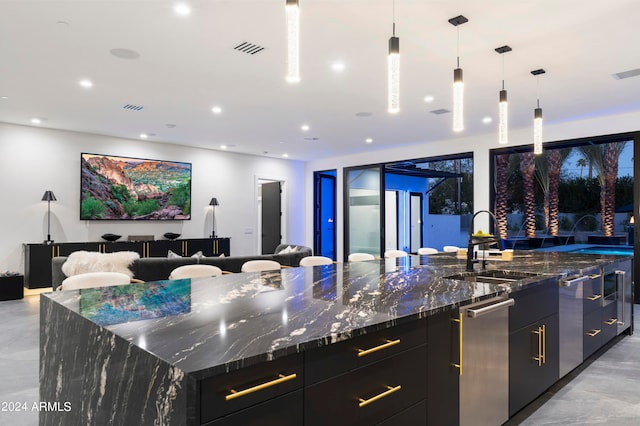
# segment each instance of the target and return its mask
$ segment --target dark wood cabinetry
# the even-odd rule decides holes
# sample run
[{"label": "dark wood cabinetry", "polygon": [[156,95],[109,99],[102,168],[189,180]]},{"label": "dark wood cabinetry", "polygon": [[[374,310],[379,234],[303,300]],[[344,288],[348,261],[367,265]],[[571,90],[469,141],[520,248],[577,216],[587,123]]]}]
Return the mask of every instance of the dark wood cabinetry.
[{"label": "dark wood cabinetry", "polygon": [[558,283],[556,279],[542,281],[541,284],[511,294],[516,304],[511,308],[510,317],[509,353],[509,417],[514,414],[536,398],[559,379],[559,333],[558,310]]},{"label": "dark wood cabinetry", "polygon": [[460,354],[459,323],[454,321],[459,317],[459,310],[454,310],[434,315],[428,318],[427,338],[429,350],[427,356],[428,379],[427,388],[427,424],[431,425],[454,426],[459,424],[459,369],[452,364],[458,362]]},{"label": "dark wood cabinetry", "polygon": [[139,253],[141,257],[166,257],[169,249],[182,256],[190,256],[199,251],[206,256],[230,255],[230,238],[204,238],[198,239],[139,241],[99,242],[57,243],[49,245],[41,244],[24,244],[25,268],[25,287],[30,288],[51,287],[51,258],[58,256],[67,256],[76,251],[96,251],[107,253],[122,251],[133,251]]},{"label": "dark wood cabinetry", "polygon": [[302,418],[302,401],[297,401],[300,405],[300,417],[293,419],[289,410],[270,411],[292,400],[298,400],[301,396],[295,395],[288,398],[277,399],[291,392],[302,389],[303,383],[303,358],[302,353],[287,357],[278,359],[271,362],[263,363],[225,375],[205,379],[200,382],[200,423],[204,424],[216,419],[227,416],[220,424],[246,424],[245,422],[235,423],[236,420],[254,418],[259,419],[267,412],[272,419],[277,420],[274,424],[301,424]]}]

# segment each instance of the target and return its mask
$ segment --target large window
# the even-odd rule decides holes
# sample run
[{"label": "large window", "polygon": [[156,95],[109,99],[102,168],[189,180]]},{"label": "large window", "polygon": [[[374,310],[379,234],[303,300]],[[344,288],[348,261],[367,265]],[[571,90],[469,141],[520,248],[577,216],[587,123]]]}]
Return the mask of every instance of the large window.
[{"label": "large window", "polygon": [[628,136],[550,144],[541,155],[534,155],[529,147],[493,150],[493,196],[498,232],[501,237],[528,247],[576,242],[627,243],[629,222],[633,209],[633,141]]}]

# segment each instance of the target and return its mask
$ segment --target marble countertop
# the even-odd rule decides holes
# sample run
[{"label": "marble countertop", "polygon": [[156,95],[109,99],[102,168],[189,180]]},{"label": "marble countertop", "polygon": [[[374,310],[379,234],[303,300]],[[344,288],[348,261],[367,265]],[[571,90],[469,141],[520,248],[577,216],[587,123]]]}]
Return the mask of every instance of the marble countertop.
[{"label": "marble countertop", "polygon": [[[452,253],[385,260],[284,269],[280,271],[224,275],[220,277],[155,282],[42,294],[55,302],[110,331],[196,378],[211,376],[290,354],[315,348],[484,299],[503,294],[540,281],[539,277],[529,278],[510,284],[487,284],[446,279],[445,276],[465,271],[465,259],[457,259]],[[550,276],[561,276],[621,260],[622,256],[523,251],[516,252],[513,261],[490,260],[487,268],[530,272]]]}]

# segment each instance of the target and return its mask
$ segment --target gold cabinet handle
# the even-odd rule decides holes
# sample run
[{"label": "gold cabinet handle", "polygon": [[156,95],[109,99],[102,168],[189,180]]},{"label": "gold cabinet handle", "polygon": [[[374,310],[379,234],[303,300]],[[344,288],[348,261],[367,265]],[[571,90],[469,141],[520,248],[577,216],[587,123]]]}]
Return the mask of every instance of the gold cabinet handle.
[{"label": "gold cabinet handle", "polygon": [[592,274],[588,276],[590,277],[588,278],[592,279],[596,279],[601,277],[601,274]]},{"label": "gold cabinet handle", "polygon": [[613,325],[617,323],[617,318],[612,318],[607,321],[605,321],[605,325],[606,324],[610,326]]},{"label": "gold cabinet handle", "polygon": [[387,390],[371,398],[366,400],[361,398],[358,398],[359,404],[358,404],[360,408],[364,407],[391,394],[401,390],[401,385],[400,385],[393,387],[386,385]]},{"label": "gold cabinet handle", "polygon": [[460,313],[458,318],[452,318],[451,320],[459,324],[459,364],[454,363],[450,364],[454,367],[459,369],[459,376],[461,376],[463,371],[463,325],[462,321],[463,317],[462,313]]},{"label": "gold cabinet handle", "polygon": [[546,326],[544,323],[541,328],[542,332],[542,337],[543,335],[542,342],[542,352],[543,364],[546,364]]},{"label": "gold cabinet handle", "polygon": [[590,332],[586,333],[588,335],[591,337],[594,337],[600,333],[602,331],[599,329],[595,329]]},{"label": "gold cabinet handle", "polygon": [[601,295],[594,295],[586,298],[589,299],[587,300],[593,301],[597,300],[601,298]]},{"label": "gold cabinet handle", "polygon": [[294,373],[286,376],[282,374],[279,374],[277,379],[239,391],[235,391],[234,389],[231,389],[229,394],[225,396],[225,400],[228,401],[262,390],[294,379],[298,376]]},{"label": "gold cabinet handle", "polygon": [[394,346],[400,343],[402,341],[399,339],[395,340],[386,340],[386,343],[366,350],[360,349],[358,349],[358,357],[362,357],[381,350]]},{"label": "gold cabinet handle", "polygon": [[543,331],[543,327],[539,327],[535,330],[531,332],[537,335],[538,345],[538,351],[537,355],[532,358],[538,362],[538,366],[540,366],[544,363],[543,346],[543,338],[544,340]]}]

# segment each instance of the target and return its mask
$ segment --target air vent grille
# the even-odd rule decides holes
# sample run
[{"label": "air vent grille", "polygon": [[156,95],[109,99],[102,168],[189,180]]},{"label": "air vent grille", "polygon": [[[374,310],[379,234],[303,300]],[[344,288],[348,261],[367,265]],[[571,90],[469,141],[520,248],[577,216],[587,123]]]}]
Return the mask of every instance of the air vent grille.
[{"label": "air vent grille", "polygon": [[639,69],[635,69],[622,72],[613,74],[612,77],[618,80],[638,76],[640,75],[640,67]]},{"label": "air vent grille", "polygon": [[247,42],[242,42],[242,43],[234,47],[234,50],[252,55],[253,55],[260,52],[265,49],[264,47],[254,44]]},{"label": "air vent grille", "polygon": [[131,110],[135,111],[139,111],[143,109],[145,107],[131,104],[127,104],[123,106],[123,109]]},{"label": "air vent grille", "polygon": [[435,110],[430,111],[430,113],[438,115],[449,113],[452,111],[445,109],[437,109]]}]

